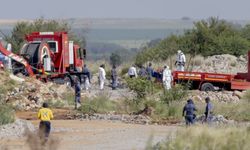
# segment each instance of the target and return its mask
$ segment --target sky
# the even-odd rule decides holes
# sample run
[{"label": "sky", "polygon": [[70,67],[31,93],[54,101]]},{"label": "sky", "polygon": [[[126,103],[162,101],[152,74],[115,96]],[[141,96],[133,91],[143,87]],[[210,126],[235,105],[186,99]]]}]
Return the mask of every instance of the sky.
[{"label": "sky", "polygon": [[250,0],[1,0],[0,19],[34,19],[42,17],[49,19],[82,18],[145,18],[168,19],[179,19],[183,17],[187,17],[195,19],[204,19],[209,17],[214,16],[218,17],[222,19],[245,20],[250,20]]}]

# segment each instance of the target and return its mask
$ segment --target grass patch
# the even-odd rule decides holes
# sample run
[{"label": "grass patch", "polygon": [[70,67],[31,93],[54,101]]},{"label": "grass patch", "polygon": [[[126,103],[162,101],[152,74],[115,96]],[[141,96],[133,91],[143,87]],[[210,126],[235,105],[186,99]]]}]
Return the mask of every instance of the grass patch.
[{"label": "grass patch", "polygon": [[100,113],[107,113],[113,111],[117,110],[116,109],[116,102],[111,101],[110,99],[109,101],[109,97],[104,94],[102,94],[97,97],[90,99],[91,98],[84,99],[84,102],[83,100],[81,106],[78,110],[82,112],[83,113],[87,114]]},{"label": "grass patch", "polygon": [[239,121],[250,121],[250,103],[246,101],[242,100],[241,102],[237,103],[229,103],[225,104],[221,103],[215,103],[215,107],[214,110],[215,114],[220,114],[224,116],[225,118],[234,120]]},{"label": "grass patch", "polygon": [[76,105],[75,104],[75,93],[72,91],[67,91],[69,92],[65,92],[62,94],[62,98],[65,102],[66,100],[67,105],[72,106]]},{"label": "grass patch", "polygon": [[15,120],[15,115],[14,110],[11,106],[7,105],[5,105],[1,104],[0,107],[0,125],[2,125],[14,122]]},{"label": "grass patch", "polygon": [[64,104],[61,100],[48,100],[47,102],[49,106],[49,107],[54,108],[63,108],[65,106],[65,102]]},{"label": "grass patch", "polygon": [[248,150],[250,146],[250,127],[237,128],[235,127],[226,127],[228,128],[222,127],[213,128],[205,127],[201,127],[197,126],[199,127],[193,127],[182,129],[178,131],[173,135],[169,135],[165,141],[155,146],[147,146],[147,149],[172,150]]}]

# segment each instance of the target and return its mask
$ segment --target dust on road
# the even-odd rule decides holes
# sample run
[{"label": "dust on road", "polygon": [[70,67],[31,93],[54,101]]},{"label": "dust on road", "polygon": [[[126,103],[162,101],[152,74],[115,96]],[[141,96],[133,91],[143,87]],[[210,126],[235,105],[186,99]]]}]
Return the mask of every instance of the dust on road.
[{"label": "dust on road", "polygon": [[[121,122],[101,121],[90,121],[68,120],[53,120],[52,123],[52,130],[51,137],[54,149],[56,147],[61,150],[81,150],[85,149],[92,150],[108,150],[112,149],[121,150],[144,149],[149,138],[153,135],[153,143],[155,143],[165,139],[167,135],[176,130],[176,126],[170,126],[148,125],[126,124]],[[34,149],[35,142],[32,140],[27,140],[32,143],[31,145],[26,143],[27,138],[21,138],[17,139],[0,139],[0,149],[17,150],[29,150],[32,144],[32,150]],[[32,123],[38,126],[39,121],[32,121]]]}]

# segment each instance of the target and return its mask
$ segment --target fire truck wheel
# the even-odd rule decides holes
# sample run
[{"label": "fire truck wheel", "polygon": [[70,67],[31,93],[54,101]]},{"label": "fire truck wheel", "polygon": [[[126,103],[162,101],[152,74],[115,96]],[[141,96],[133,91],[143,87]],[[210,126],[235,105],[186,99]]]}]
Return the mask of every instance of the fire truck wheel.
[{"label": "fire truck wheel", "polygon": [[203,83],[201,87],[201,91],[214,91],[215,89],[213,85],[214,84],[208,83]]}]

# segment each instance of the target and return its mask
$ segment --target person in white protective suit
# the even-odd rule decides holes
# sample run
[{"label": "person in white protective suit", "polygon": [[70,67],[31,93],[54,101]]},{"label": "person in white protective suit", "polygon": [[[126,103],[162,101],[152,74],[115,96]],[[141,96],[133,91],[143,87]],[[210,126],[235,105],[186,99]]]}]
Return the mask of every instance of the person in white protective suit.
[{"label": "person in white protective suit", "polygon": [[178,50],[177,52],[177,56],[175,64],[177,67],[177,71],[184,71],[184,67],[186,62],[186,58],[184,54],[181,50]]},{"label": "person in white protective suit", "polygon": [[104,84],[106,77],[105,66],[103,63],[99,68],[99,85],[101,90],[105,89],[104,88]]},{"label": "person in white protective suit", "polygon": [[162,79],[163,83],[165,89],[167,90],[171,89],[172,76],[171,69],[170,71],[169,66],[164,66],[163,75]]}]

